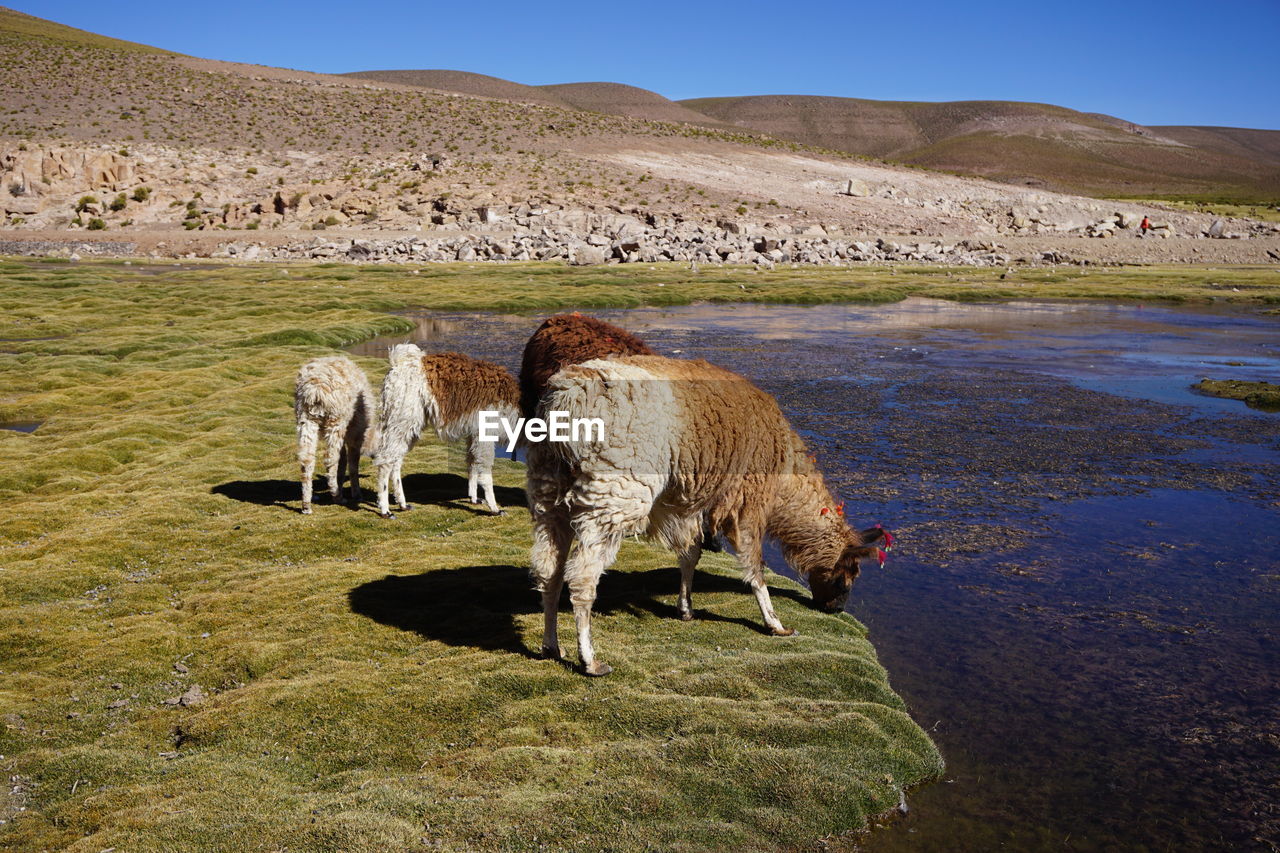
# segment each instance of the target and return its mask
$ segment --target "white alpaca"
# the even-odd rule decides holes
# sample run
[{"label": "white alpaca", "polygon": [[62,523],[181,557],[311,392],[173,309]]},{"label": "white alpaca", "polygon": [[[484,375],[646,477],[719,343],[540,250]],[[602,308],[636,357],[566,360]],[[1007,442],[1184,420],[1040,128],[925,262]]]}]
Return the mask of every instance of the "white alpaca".
[{"label": "white alpaca", "polygon": [[308,514],[312,511],[312,484],[319,441],[322,437],[326,444],[326,469],[329,491],[335,503],[340,501],[343,479],[349,477],[351,498],[357,501],[362,497],[359,482],[359,462],[361,454],[370,455],[378,439],[373,392],[366,374],[347,356],[326,356],[307,362],[300,368],[295,384],[295,412],[297,420],[298,456],[301,467],[302,495],[302,512]]},{"label": "white alpaca", "polygon": [[389,355],[390,369],[383,381],[381,399],[381,440],[374,462],[378,473],[378,503],[380,516],[391,519],[388,491],[393,479],[396,499],[401,511],[411,508],[405,497],[401,472],[403,460],[429,422],[444,442],[465,441],[469,473],[468,499],[478,504],[478,487],[483,489],[486,504],[491,513],[502,514],[495,499],[492,480],[495,444],[478,440],[480,411],[494,410],[514,424],[518,415],[519,393],[515,378],[500,366],[455,353],[428,355],[412,343],[394,346]]}]

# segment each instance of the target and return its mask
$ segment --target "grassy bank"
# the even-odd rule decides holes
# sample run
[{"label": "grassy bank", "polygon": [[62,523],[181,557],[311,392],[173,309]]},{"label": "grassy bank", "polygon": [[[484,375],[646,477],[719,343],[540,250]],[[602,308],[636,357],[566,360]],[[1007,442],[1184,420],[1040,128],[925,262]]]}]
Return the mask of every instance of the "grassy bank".
[{"label": "grassy bank", "polygon": [[[861,626],[850,617],[816,614],[799,586],[772,576],[776,607],[799,638],[769,638],[728,557],[708,555],[696,581],[697,622],[673,619],[677,579],[669,554],[630,541],[601,589],[597,643],[617,672],[592,681],[534,656],[542,632],[524,570],[529,538],[520,466],[500,461],[496,475],[509,516],[494,520],[460,504],[463,466],[455,451],[429,444],[410,457],[405,485],[418,508],[386,523],[371,512],[320,505],[312,518],[298,516],[290,385],[298,363],[348,343],[410,327],[386,311],[407,305],[544,312],[557,308],[722,301],[886,301],[916,295],[961,299],[1077,296],[1280,302],[1280,275],[1270,269],[1033,271],[893,270],[755,272],[632,267],[579,270],[537,265],[428,267],[252,266],[190,271],[134,265],[3,262],[0,270],[0,421],[44,421],[32,435],[0,429],[0,502],[0,767],[11,782],[0,796],[0,845],[9,850],[275,850],[501,849],[788,848],[860,827],[868,815],[897,806],[901,789],[936,777],[942,760],[892,691]],[[363,361],[376,384],[383,367]]]},{"label": "grassy bank", "polygon": [[[160,274],[137,266],[3,263],[0,271],[0,421],[43,420],[32,435],[0,429],[0,502],[0,761],[7,783],[0,799],[0,848],[25,851],[525,849],[778,849],[846,832],[899,802],[900,790],[938,775],[942,759],[891,689],[863,629],[852,617],[817,614],[799,586],[772,576],[776,607],[798,638],[768,637],[728,558],[710,554],[697,577],[697,622],[674,619],[677,577],[668,554],[631,541],[602,587],[597,642],[617,671],[593,681],[534,655],[542,632],[524,569],[529,539],[520,465],[498,463],[499,499],[514,510],[504,519],[480,515],[455,500],[465,489],[457,452],[429,444],[410,457],[405,485],[418,507],[388,523],[368,511],[321,505],[313,517],[300,517],[292,447],[291,380],[299,362],[347,343],[407,326],[384,311],[404,304],[531,309],[751,295],[719,272],[683,285],[678,274],[578,272],[532,267],[429,270],[258,267]],[[832,278],[809,285],[813,298],[830,298],[839,286]],[[376,383],[383,367],[364,361]]]}]

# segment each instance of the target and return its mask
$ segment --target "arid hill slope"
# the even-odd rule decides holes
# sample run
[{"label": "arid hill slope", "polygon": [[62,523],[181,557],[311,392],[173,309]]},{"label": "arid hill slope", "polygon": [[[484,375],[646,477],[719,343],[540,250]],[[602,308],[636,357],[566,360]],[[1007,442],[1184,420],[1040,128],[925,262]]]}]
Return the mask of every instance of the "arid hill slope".
[{"label": "arid hill slope", "polygon": [[563,107],[571,106],[568,102],[546,91],[546,87],[530,86],[483,74],[445,69],[424,69],[420,70],[382,70],[350,72],[340,76],[470,95],[482,97],[525,102],[548,104]]},{"label": "arid hill slope", "polygon": [[725,123],[670,100],[655,92],[637,87],[622,84],[605,82],[583,82],[543,86],[539,88],[578,108],[604,113],[659,121],[680,122],[713,127],[724,127]]},{"label": "arid hill slope", "polygon": [[[339,76],[195,58],[110,40],[27,16],[0,14],[0,230],[54,240],[80,235],[173,251],[178,241],[206,253],[226,242],[290,243],[358,237],[390,233],[448,242],[456,258],[472,257],[471,240],[500,233],[502,260],[523,253],[509,239],[557,244],[532,248],[627,260],[654,257],[747,258],[778,252],[783,258],[850,258],[835,249],[852,239],[906,246],[896,236],[932,238],[940,247],[1010,238],[1131,237],[1144,212],[1156,213],[1165,248],[1154,254],[1152,241],[1127,240],[1117,257],[1190,257],[1202,247],[1177,247],[1172,239],[1272,236],[1271,226],[1239,219],[1217,224],[1205,213],[1105,202],[878,162],[752,132],[605,113],[601,108],[687,118],[683,108],[645,90],[602,84],[518,88],[516,99],[496,97],[497,78],[444,74],[429,83],[476,86],[484,91],[464,94],[355,76]],[[1235,254],[1260,261],[1272,247],[1249,240]],[[943,118],[959,128],[976,120],[953,107]],[[755,248],[802,237],[810,248]],[[913,249],[892,256],[929,257],[954,253]],[[1222,136],[1219,145],[1260,144],[1250,138]],[[1096,133],[1112,132],[1105,120],[1092,118]],[[919,124],[894,133],[925,133]]]},{"label": "arid hill slope", "polygon": [[1215,195],[1254,200],[1280,198],[1280,163],[1274,154],[1280,146],[1280,131],[1236,129],[1143,127],[1114,117],[1085,113],[1045,104],[988,101],[924,103],[791,95],[692,99],[679,103],[738,127],[828,148],[1003,181],[1098,196],[1144,197],[1166,195]]}]

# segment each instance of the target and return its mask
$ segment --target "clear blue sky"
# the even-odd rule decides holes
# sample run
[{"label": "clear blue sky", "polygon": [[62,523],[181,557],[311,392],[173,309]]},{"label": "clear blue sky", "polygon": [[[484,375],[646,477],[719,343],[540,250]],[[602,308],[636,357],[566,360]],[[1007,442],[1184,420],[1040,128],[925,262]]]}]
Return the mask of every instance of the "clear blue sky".
[{"label": "clear blue sky", "polygon": [[530,84],[607,80],[641,86],[672,98],[756,94],[817,94],[895,100],[995,99],[1044,102],[1114,115],[1145,124],[1207,124],[1280,129],[1280,0],[1114,0],[1110,2],[876,2],[666,2],[470,2],[231,0],[220,2],[105,2],[101,0],[0,0],[19,10],[91,31],[203,57],[327,72],[393,68],[445,68],[474,71]]}]

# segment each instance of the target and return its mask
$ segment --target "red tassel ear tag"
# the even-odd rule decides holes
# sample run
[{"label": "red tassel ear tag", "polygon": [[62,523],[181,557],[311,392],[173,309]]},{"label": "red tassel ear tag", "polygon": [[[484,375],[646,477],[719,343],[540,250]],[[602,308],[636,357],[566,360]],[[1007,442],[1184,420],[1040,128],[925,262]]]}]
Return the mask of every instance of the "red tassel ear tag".
[{"label": "red tassel ear tag", "polygon": [[829,508],[825,507],[823,507],[820,511],[820,515],[823,516],[827,515],[829,512]]},{"label": "red tassel ear tag", "polygon": [[877,523],[875,527],[883,532],[883,536],[884,544],[883,548],[886,552],[892,549],[895,539],[895,537],[888,531],[883,528],[881,524]]},{"label": "red tassel ear tag", "polygon": [[840,517],[844,517],[844,501],[841,501],[837,508],[836,512]]},{"label": "red tassel ear tag", "polygon": [[883,549],[877,548],[877,555],[879,563],[880,569],[884,567],[887,557],[887,552]]}]

